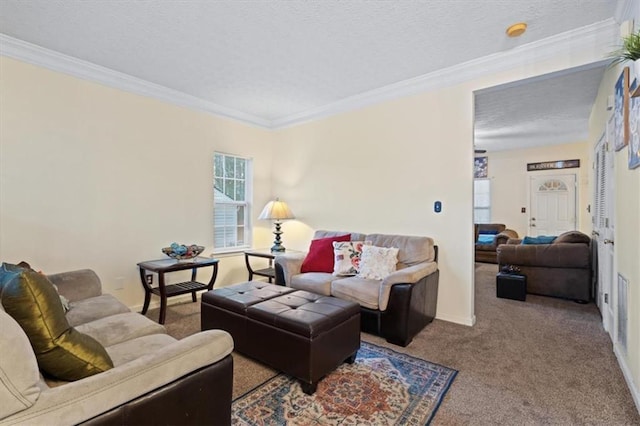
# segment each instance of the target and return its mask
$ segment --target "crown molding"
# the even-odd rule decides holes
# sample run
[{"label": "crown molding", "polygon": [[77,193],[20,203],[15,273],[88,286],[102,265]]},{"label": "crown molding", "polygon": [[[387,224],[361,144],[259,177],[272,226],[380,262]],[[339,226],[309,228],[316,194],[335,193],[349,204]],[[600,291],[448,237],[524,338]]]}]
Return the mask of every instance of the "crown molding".
[{"label": "crown molding", "polygon": [[349,97],[333,103],[273,121],[273,129],[283,128],[319,119],[401,97],[413,95],[458,84],[484,76],[501,72],[557,57],[565,57],[573,55],[584,50],[591,51],[601,61],[611,50],[618,33],[618,24],[612,19],[606,20],[540,40],[519,46],[510,50],[489,55],[460,64]]},{"label": "crown molding", "polygon": [[[591,51],[600,60],[608,54],[618,37],[619,26],[612,18],[604,21],[563,33],[497,53],[349,97],[333,103],[274,120],[269,120],[229,108],[101,66],[47,49],[0,33],[0,55],[5,56],[129,92],[158,99],[177,105],[232,119],[247,124],[268,129],[279,129],[358,109],[385,101],[440,89],[484,76],[531,64],[555,57],[566,57],[584,50]],[[633,2],[639,0],[619,0],[623,2]]]},{"label": "crown molding", "polygon": [[271,121],[259,117],[219,105],[176,90],[171,89],[109,68],[104,67],[70,56],[0,33],[0,55],[5,56],[74,76],[79,78],[136,94],[154,98],[176,105],[205,112],[239,121],[243,123],[265,128],[271,128]]}]

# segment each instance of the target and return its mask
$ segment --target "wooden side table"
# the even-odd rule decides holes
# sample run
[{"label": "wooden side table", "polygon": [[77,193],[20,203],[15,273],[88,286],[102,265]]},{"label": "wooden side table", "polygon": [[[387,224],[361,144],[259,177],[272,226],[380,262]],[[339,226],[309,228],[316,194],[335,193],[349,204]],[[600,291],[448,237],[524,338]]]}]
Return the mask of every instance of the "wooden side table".
[{"label": "wooden side table", "polygon": [[[173,259],[165,259],[146,261],[136,264],[139,268],[141,282],[145,291],[145,298],[143,308],[141,313],[146,315],[152,294],[160,296],[161,307],[160,308],[159,323],[164,325],[166,313],[167,299],[168,297],[191,293],[193,302],[197,302],[196,292],[202,290],[212,290],[218,273],[218,259],[214,259],[201,257],[197,257],[187,262],[179,262]],[[183,282],[169,285],[165,284],[165,273],[178,271],[192,269],[190,281]],[[213,272],[208,283],[203,283],[196,281],[197,269],[210,266],[213,267]],[[147,282],[146,278],[147,272],[155,272],[158,276],[158,287],[153,287]]]},{"label": "wooden side table", "polygon": [[[258,249],[254,250],[248,250],[244,252],[246,266],[248,271],[248,281],[252,280],[254,275],[262,276],[268,278],[268,282],[271,283],[274,278],[275,280],[275,269],[273,266],[273,261],[276,254],[272,253],[269,249]],[[251,257],[256,257],[261,258],[268,259],[268,267],[259,269],[253,269],[249,259]]]}]

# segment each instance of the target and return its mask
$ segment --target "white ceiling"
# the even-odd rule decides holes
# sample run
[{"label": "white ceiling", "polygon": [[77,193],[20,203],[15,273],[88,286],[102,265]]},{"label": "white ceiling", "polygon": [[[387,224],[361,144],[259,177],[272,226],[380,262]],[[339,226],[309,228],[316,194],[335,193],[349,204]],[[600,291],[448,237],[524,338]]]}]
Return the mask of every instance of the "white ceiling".
[{"label": "white ceiling", "polygon": [[[186,1],[28,0],[0,0],[0,33],[10,37],[0,38],[0,46],[16,39],[167,88],[216,107],[226,115],[269,127],[323,108],[330,108],[348,100],[479,58],[510,50],[566,32],[611,19],[619,6],[636,0],[501,0],[366,1],[362,0],[218,1],[190,0]],[[506,139],[535,138],[550,134],[557,137],[570,127],[586,129],[585,125],[602,69],[579,70],[581,90],[564,90],[575,80],[566,76],[480,93],[477,100],[479,145],[491,134],[491,148],[502,146]],[[520,20],[528,23],[528,31],[517,40],[505,36],[505,27]],[[562,115],[562,121],[550,125],[548,119]]]},{"label": "white ceiling", "polygon": [[475,137],[474,141],[476,148],[492,151],[585,141],[588,135],[588,120],[607,62],[568,70],[491,88],[476,92],[475,97]]}]

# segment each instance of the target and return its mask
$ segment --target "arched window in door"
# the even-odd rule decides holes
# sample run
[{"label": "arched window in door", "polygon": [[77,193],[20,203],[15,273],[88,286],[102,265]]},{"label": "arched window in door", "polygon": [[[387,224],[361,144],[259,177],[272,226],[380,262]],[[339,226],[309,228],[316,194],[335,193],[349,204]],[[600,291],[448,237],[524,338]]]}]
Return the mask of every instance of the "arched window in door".
[{"label": "arched window in door", "polygon": [[559,180],[555,179],[550,179],[541,184],[538,189],[540,191],[567,191],[568,189],[565,183]]}]

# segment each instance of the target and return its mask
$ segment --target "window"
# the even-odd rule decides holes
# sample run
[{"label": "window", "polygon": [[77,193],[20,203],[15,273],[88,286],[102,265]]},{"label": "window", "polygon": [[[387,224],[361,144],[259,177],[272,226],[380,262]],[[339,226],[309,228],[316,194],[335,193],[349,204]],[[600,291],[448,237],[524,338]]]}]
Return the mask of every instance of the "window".
[{"label": "window", "polygon": [[250,218],[251,182],[251,160],[237,156],[215,153],[214,158],[214,250],[219,252],[250,247],[251,229]]},{"label": "window", "polygon": [[474,179],[474,223],[491,223],[491,202],[490,179]]}]

